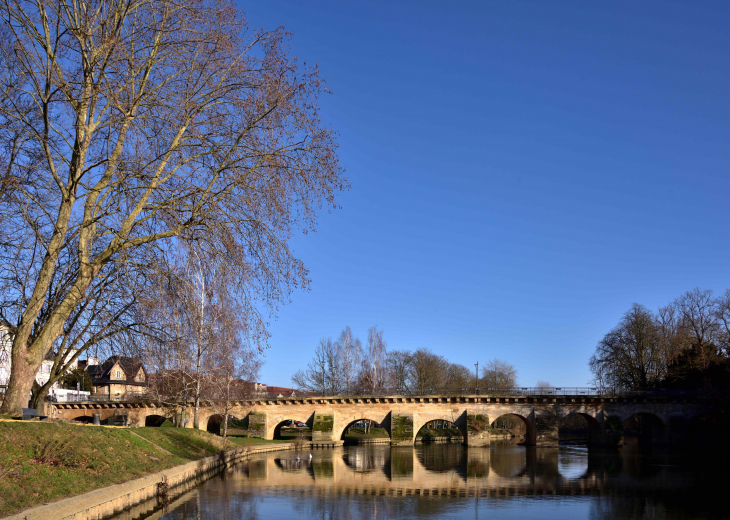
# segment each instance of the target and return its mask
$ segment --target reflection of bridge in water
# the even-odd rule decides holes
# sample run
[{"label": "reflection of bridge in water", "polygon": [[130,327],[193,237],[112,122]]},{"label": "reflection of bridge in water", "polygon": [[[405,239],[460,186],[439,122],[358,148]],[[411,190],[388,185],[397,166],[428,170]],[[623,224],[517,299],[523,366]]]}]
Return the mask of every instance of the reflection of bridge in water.
[{"label": "reflection of bridge in water", "polygon": [[461,445],[447,446],[426,446],[417,449],[380,446],[364,446],[314,452],[314,459],[295,461],[293,451],[283,454],[271,453],[243,463],[226,474],[226,480],[233,479],[237,485],[298,495],[315,495],[325,493],[406,496],[410,495],[443,496],[579,495],[584,494],[597,495],[608,493],[636,494],[651,489],[679,489],[690,483],[664,465],[638,467],[630,452],[590,453],[586,449],[529,448],[518,446],[501,446],[494,449],[465,450]]}]

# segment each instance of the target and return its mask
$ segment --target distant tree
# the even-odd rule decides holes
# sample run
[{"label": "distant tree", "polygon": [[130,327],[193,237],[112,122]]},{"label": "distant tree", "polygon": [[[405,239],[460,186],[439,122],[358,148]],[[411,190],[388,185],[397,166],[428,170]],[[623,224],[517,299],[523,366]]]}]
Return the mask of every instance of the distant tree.
[{"label": "distant tree", "polygon": [[448,361],[442,356],[437,355],[427,349],[419,349],[410,356],[407,384],[409,393],[416,395],[426,395],[438,393],[443,391],[449,367]]},{"label": "distant tree", "polygon": [[388,385],[396,395],[404,395],[408,393],[409,378],[412,353],[407,350],[396,350],[388,352],[386,363],[388,374]]},{"label": "distant tree", "polygon": [[712,291],[696,288],[687,292],[675,300],[674,304],[679,312],[682,323],[689,334],[690,348],[692,352],[692,363],[700,369],[705,369],[716,362],[719,351],[719,345],[721,341],[721,325],[718,319],[718,307]]},{"label": "distant tree", "polygon": [[538,393],[542,394],[547,392],[552,391],[553,387],[551,383],[541,380],[539,380],[536,385],[536,389]]},{"label": "distant tree", "polygon": [[383,331],[378,331],[376,327],[371,327],[368,332],[368,339],[364,353],[360,373],[360,381],[359,385],[365,394],[373,395],[382,394],[388,385],[388,370],[387,363],[388,355],[386,342],[383,340]]},{"label": "distant tree", "polygon": [[658,385],[666,375],[667,365],[666,355],[654,316],[648,309],[638,304],[633,304],[630,310],[626,312],[620,322],[597,345],[595,354],[591,357],[589,365],[594,377],[595,384],[601,388],[610,388],[622,390],[636,389]]},{"label": "distant tree", "polygon": [[719,342],[722,347],[726,357],[730,357],[730,289],[727,289],[724,294],[717,299],[716,312],[716,316],[719,326],[720,331],[719,336]]},{"label": "distant tree", "polygon": [[517,386],[517,373],[514,367],[509,363],[496,359],[489,362],[482,370],[482,376],[480,386],[488,393],[508,393],[514,390]]},{"label": "distant tree", "polygon": [[363,353],[361,343],[359,339],[355,338],[349,326],[347,326],[341,333],[335,345],[337,362],[337,368],[339,372],[339,376],[342,386],[342,390],[347,396],[353,393],[357,383]]},{"label": "distant tree", "polygon": [[472,371],[464,365],[449,363],[443,381],[443,391],[450,394],[464,394],[473,392],[474,379],[474,375]]},{"label": "distant tree", "polygon": [[91,377],[85,368],[80,367],[67,372],[61,379],[61,383],[64,388],[75,390],[77,389],[77,382],[79,385],[79,390],[84,391],[92,391],[93,386]]},{"label": "distant tree", "polygon": [[342,391],[342,386],[340,372],[337,366],[337,350],[332,342],[331,338],[322,338],[316,348],[314,357],[308,365],[306,369],[297,371],[292,377],[292,382],[298,389],[318,394],[323,396],[328,395],[337,395]]},{"label": "distant tree", "polygon": [[724,308],[727,292],[718,298],[714,297],[712,291],[695,288],[679,297],[670,305],[674,310],[678,324],[676,336],[673,338],[675,347],[669,362],[666,380],[666,384],[670,386],[695,387],[711,387],[716,385],[727,386],[730,382],[728,376],[726,321]]},{"label": "distant tree", "polygon": [[218,340],[215,344],[212,354],[207,361],[213,364],[209,370],[209,397],[214,410],[223,416],[221,436],[225,439],[227,438],[229,420],[234,401],[247,397],[248,390],[255,382],[258,377],[262,362],[259,350],[243,348],[240,335],[235,326],[221,328]]},{"label": "distant tree", "polygon": [[668,364],[675,362],[680,355],[691,346],[691,335],[686,322],[682,317],[682,313],[675,302],[672,302],[667,305],[659,308],[655,318],[657,330],[664,355]]}]

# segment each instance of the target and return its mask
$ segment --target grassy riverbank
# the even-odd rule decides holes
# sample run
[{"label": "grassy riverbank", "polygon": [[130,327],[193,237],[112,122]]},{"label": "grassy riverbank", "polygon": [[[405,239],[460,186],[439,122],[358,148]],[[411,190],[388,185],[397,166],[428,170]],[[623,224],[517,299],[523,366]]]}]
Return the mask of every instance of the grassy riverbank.
[{"label": "grassy riverbank", "polygon": [[123,482],[239,446],[251,446],[276,442],[235,436],[225,442],[221,437],[193,429],[164,428],[123,428],[87,426],[66,423],[2,421],[0,425],[0,516],[5,516],[36,505],[87,492],[99,488]]}]

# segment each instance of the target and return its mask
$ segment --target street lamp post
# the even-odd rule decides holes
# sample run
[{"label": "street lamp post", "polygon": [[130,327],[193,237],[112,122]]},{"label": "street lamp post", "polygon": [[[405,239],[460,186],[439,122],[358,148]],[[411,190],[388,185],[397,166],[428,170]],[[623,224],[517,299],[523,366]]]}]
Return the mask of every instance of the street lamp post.
[{"label": "street lamp post", "polygon": [[478,378],[478,363],[479,365],[478,361],[475,365],[475,395],[479,395]]}]

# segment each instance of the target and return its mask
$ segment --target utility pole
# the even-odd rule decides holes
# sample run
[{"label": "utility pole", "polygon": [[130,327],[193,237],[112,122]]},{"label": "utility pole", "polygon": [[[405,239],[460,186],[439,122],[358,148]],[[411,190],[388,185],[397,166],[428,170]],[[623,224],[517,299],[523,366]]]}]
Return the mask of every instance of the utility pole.
[{"label": "utility pole", "polygon": [[478,361],[475,365],[475,395],[479,395],[478,378],[478,363],[479,365]]}]

